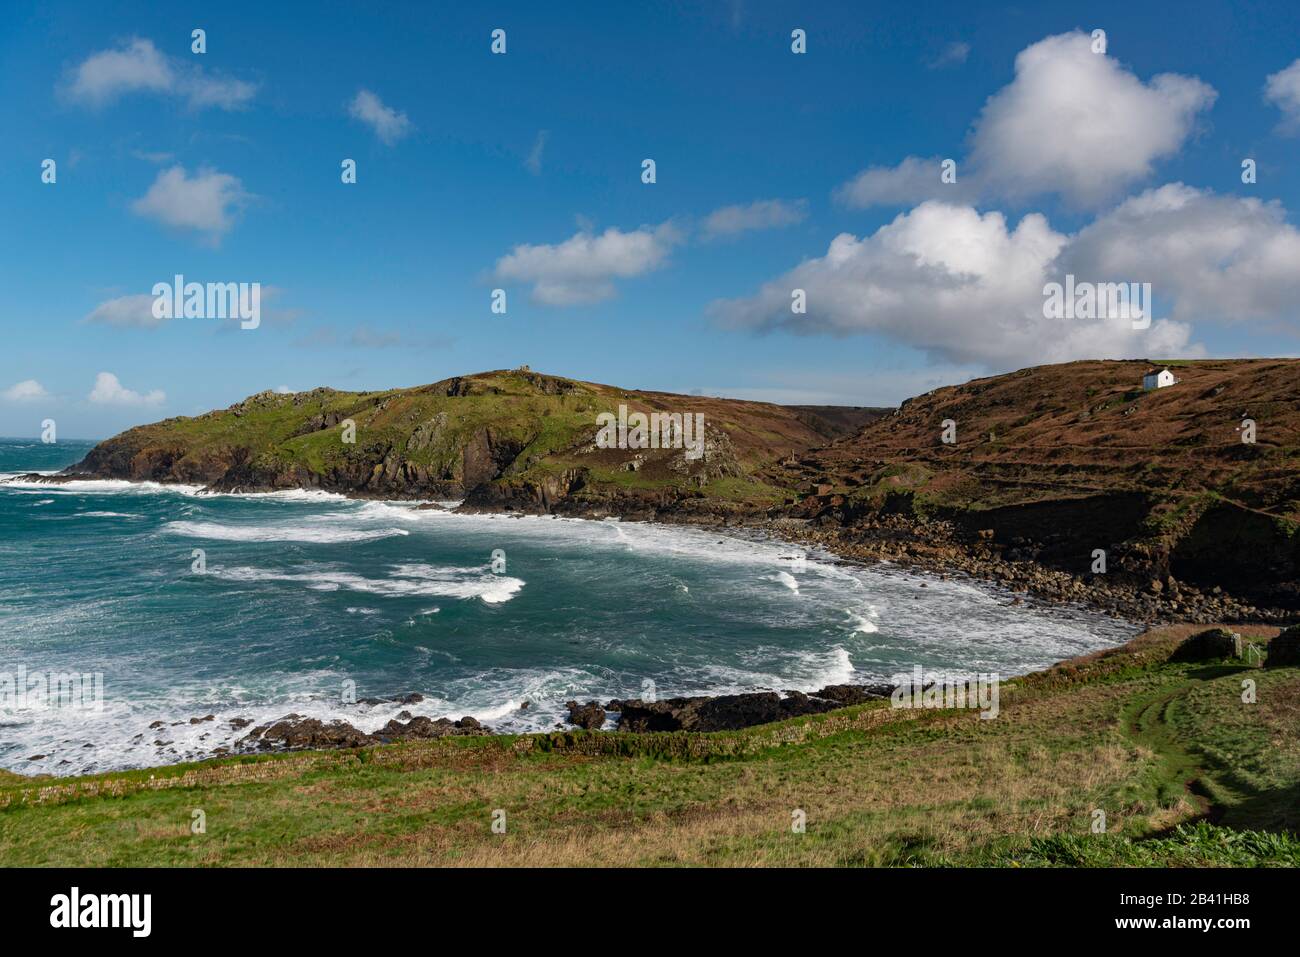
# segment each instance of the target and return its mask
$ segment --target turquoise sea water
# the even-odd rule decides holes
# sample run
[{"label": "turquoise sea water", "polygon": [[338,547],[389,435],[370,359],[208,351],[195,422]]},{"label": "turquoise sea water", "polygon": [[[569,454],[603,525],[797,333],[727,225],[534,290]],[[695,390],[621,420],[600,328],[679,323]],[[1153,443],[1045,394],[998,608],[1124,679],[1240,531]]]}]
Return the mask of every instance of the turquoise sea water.
[{"label": "turquoise sea water", "polygon": [[[244,735],[228,724],[233,717],[261,722],[288,714],[344,718],[366,731],[378,728],[403,709],[433,717],[473,715],[497,730],[543,730],[563,720],[565,700],[641,696],[651,681],[658,696],[789,688],[811,690],[829,683],[886,679],[918,665],[938,673],[1019,673],[1126,639],[1134,629],[1080,609],[1012,606],[1011,595],[983,585],[839,563],[824,555],[799,563],[794,548],[691,529],[633,523],[464,515],[302,492],[261,495],[207,495],[194,488],[111,482],[48,485],[13,482],[16,472],[57,470],[82,458],[90,443],[0,440],[0,673],[103,673],[103,709],[46,708],[0,711],[0,767],[26,772],[75,773],[200,758]],[[426,695],[418,705],[349,703],[344,682],[355,682],[355,698]],[[496,549],[504,552],[504,572],[490,567]],[[194,571],[196,548],[204,552],[206,572]],[[210,714],[216,720],[191,726],[187,719]]]}]

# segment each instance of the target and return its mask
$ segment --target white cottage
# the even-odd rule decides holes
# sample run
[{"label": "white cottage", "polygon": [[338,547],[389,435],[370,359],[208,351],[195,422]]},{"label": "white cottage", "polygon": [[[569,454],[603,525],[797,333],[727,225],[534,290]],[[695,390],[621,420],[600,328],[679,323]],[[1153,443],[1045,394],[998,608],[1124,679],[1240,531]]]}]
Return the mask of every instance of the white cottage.
[{"label": "white cottage", "polygon": [[1147,374],[1143,377],[1143,390],[1152,390],[1166,387],[1174,385],[1178,381],[1173,374],[1167,367]]}]

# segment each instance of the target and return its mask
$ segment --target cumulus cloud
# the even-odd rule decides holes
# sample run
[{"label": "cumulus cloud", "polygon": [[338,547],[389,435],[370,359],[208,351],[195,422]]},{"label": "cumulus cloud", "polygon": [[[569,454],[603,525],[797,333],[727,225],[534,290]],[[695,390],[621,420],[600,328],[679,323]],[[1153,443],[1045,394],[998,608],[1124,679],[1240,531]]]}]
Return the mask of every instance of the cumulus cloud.
[{"label": "cumulus cloud", "polygon": [[1297,332],[1296,303],[1300,301],[1300,232],[1285,221],[1285,211],[1279,203],[1220,195],[1174,182],[1131,198],[1080,231],[1071,241],[1061,268],[1078,276],[1114,277],[1151,282],[1156,295],[1172,297],[1172,318],[1186,322],[1251,322]]},{"label": "cumulus cloud", "polygon": [[65,80],[66,95],[74,101],[93,107],[102,107],[128,94],[145,93],[183,98],[191,109],[211,107],[232,110],[242,107],[256,94],[255,84],[205,71],[201,66],[173,58],[161,53],[149,39],[133,38],[115,48],[94,53],[72,70]]},{"label": "cumulus cloud", "polygon": [[[927,201],[867,237],[839,234],[823,257],[809,259],[746,298],[718,301],[709,308],[727,326],[760,329],[779,327],[806,334],[876,333],[915,347],[940,360],[999,368],[1076,359],[1200,354],[1200,347],[1191,343],[1192,322],[1247,321],[1293,324],[1294,303],[1300,299],[1300,234],[1285,222],[1281,206],[1171,184],[1131,198],[1071,236],[1055,232],[1041,213],[1026,214],[1013,228],[999,212],[980,213],[973,207]],[[1085,282],[1150,282],[1155,300],[1169,306],[1169,314],[1140,331],[1118,313],[1093,320],[1044,318],[1044,285],[1064,282],[1067,274]],[[806,291],[807,314],[792,312],[792,290]]]},{"label": "cumulus cloud", "polygon": [[124,296],[108,300],[98,305],[85,317],[84,321],[122,327],[152,328],[166,321],[155,317],[152,311],[154,296],[146,294]]},{"label": "cumulus cloud", "polygon": [[807,216],[807,202],[802,199],[791,202],[779,199],[757,200],[746,205],[732,205],[720,208],[711,213],[702,224],[703,235],[707,239],[730,237],[750,231],[782,227],[802,222]]},{"label": "cumulus cloud", "polygon": [[1022,51],[1015,60],[1015,79],[988,100],[973,127],[969,155],[958,166],[959,191],[940,181],[938,162],[909,156],[898,167],[869,167],[836,191],[839,198],[851,206],[918,202],[928,198],[964,201],[974,197],[1021,200],[1044,194],[1059,194],[1078,206],[1097,206],[1111,199],[1124,188],[1149,176],[1156,161],[1175,153],[1192,133],[1197,116],[1214,104],[1217,92],[1197,78],[1175,74],[1159,74],[1146,83],[1107,54],[1093,53],[1090,36],[1078,31],[1043,39]]},{"label": "cumulus cloud", "polygon": [[382,142],[391,146],[415,129],[405,113],[397,111],[385,105],[377,95],[369,90],[361,89],[349,104],[349,113],[352,117],[369,125]]},{"label": "cumulus cloud", "polygon": [[138,215],[178,228],[192,230],[205,234],[214,244],[232,227],[236,216],[251,197],[243,189],[241,181],[237,177],[210,169],[201,169],[191,177],[182,166],[178,165],[160,172],[146,194],[132,204],[132,211]]},{"label": "cumulus cloud", "polygon": [[0,397],[7,401],[21,403],[27,403],[48,400],[51,396],[41,383],[33,379],[29,379],[17,383],[0,393]]},{"label": "cumulus cloud", "polygon": [[1281,132],[1291,135],[1300,134],[1300,57],[1288,67],[1268,77],[1265,89],[1265,97],[1282,111],[1283,117],[1279,127]]},{"label": "cumulus cloud", "polygon": [[154,390],[144,394],[125,388],[114,374],[107,372],[99,372],[96,378],[94,386],[87,398],[91,402],[98,405],[119,406],[154,406],[162,404],[167,398],[162,390]]},{"label": "cumulus cloud", "polygon": [[616,296],[614,280],[640,276],[664,265],[673,246],[682,240],[681,232],[670,222],[656,226],[643,226],[633,231],[623,231],[612,227],[599,234],[584,229],[560,244],[519,244],[497,261],[492,275],[499,281],[532,283],[532,300],[545,305],[564,306],[596,303]]}]

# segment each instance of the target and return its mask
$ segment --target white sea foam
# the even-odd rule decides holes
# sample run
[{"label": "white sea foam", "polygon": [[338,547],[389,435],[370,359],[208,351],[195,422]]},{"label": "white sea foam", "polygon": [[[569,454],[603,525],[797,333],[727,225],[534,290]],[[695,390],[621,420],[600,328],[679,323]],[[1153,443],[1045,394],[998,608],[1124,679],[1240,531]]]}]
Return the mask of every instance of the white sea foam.
[{"label": "white sea foam", "polygon": [[799,595],[799,582],[788,572],[784,571],[780,571],[776,574],[775,579],[784,585],[794,593]]},{"label": "white sea foam", "polygon": [[195,484],[113,479],[78,479],[69,481],[51,482],[21,479],[17,476],[29,474],[56,476],[59,471],[38,471],[31,473],[4,473],[0,479],[7,487],[14,489],[39,489],[51,494],[132,494],[136,495],[169,494],[194,497],[255,499],[271,502],[307,502],[324,503],[328,502],[347,503],[353,501],[345,495],[317,489],[289,489],[255,492],[228,492],[208,490],[205,486]]},{"label": "white sea foam", "polygon": [[172,533],[189,537],[231,541],[258,542],[285,542],[339,543],[368,541],[411,534],[408,530],[395,528],[364,530],[294,525],[261,525],[239,526],[208,522],[174,521],[166,524],[164,528]]},{"label": "white sea foam", "polygon": [[856,674],[855,668],[848,651],[840,646],[834,646],[825,654],[811,656],[807,663],[811,670],[807,683],[807,690],[817,690],[828,685],[851,683],[854,679]]},{"label": "white sea foam", "polygon": [[488,604],[499,604],[510,600],[526,584],[522,579],[493,574],[480,568],[436,568],[425,565],[413,564],[393,566],[393,576],[385,579],[369,578],[332,567],[322,566],[296,571],[282,571],[250,567],[215,568],[208,572],[224,580],[244,582],[300,582],[312,590],[331,591],[342,589],[391,597],[424,596],[469,599],[477,598]]},{"label": "white sea foam", "polygon": [[[147,494],[168,493],[195,495],[202,493],[203,486],[150,482],[140,482],[107,479],[77,480],[56,483],[27,480],[12,479],[5,482],[9,487],[38,489],[57,495],[94,493],[113,494],[123,493],[143,495]],[[54,471],[39,474],[56,475]]]},{"label": "white sea foam", "polygon": [[[255,727],[272,723],[291,713],[325,722],[342,720],[367,733],[377,732],[392,720],[406,721],[406,715],[456,720],[469,715],[499,731],[540,731],[554,726],[565,715],[561,702],[590,686],[594,675],[579,668],[492,671],[454,683],[448,698],[425,692],[424,700],[414,704],[391,699],[372,703],[342,703],[339,692],[345,675],[332,669],[266,677],[259,688],[194,686],[173,688],[163,694],[131,700],[109,695],[103,712],[61,710],[6,715],[6,744],[0,765],[25,773],[78,774],[209,758],[217,747],[239,752],[252,746],[237,744]],[[238,729],[231,719],[252,722]],[[189,722],[212,714],[213,721]]]},{"label": "white sea foam", "polygon": [[845,610],[848,616],[855,632],[866,634],[875,633],[879,631],[878,626],[867,618],[851,610]]}]

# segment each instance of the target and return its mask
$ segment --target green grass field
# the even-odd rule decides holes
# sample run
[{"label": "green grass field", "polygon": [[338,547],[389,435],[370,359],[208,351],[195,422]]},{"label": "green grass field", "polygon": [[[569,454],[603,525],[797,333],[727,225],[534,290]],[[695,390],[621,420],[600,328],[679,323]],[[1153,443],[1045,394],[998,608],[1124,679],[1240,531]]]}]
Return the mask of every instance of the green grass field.
[{"label": "green grass field", "polygon": [[[1164,659],[1191,627],[1151,631],[1125,646],[1003,684],[998,718],[982,721],[974,711],[907,711],[878,703],[733,733],[632,735],[573,732],[511,737],[454,738],[353,751],[260,756],[74,779],[0,777],[0,864],[11,865],[411,865],[1210,866],[1300,866],[1300,668],[1263,669],[1234,662],[1171,664]],[[1264,648],[1274,629],[1237,628]],[[1255,703],[1243,703],[1243,680],[1255,682]],[[1091,830],[1098,811],[1105,812],[1105,833]],[[504,834],[493,831],[494,812],[504,812]],[[203,813],[204,833],[192,833],[196,811]],[[792,827],[798,811],[807,818],[802,833]]]}]

